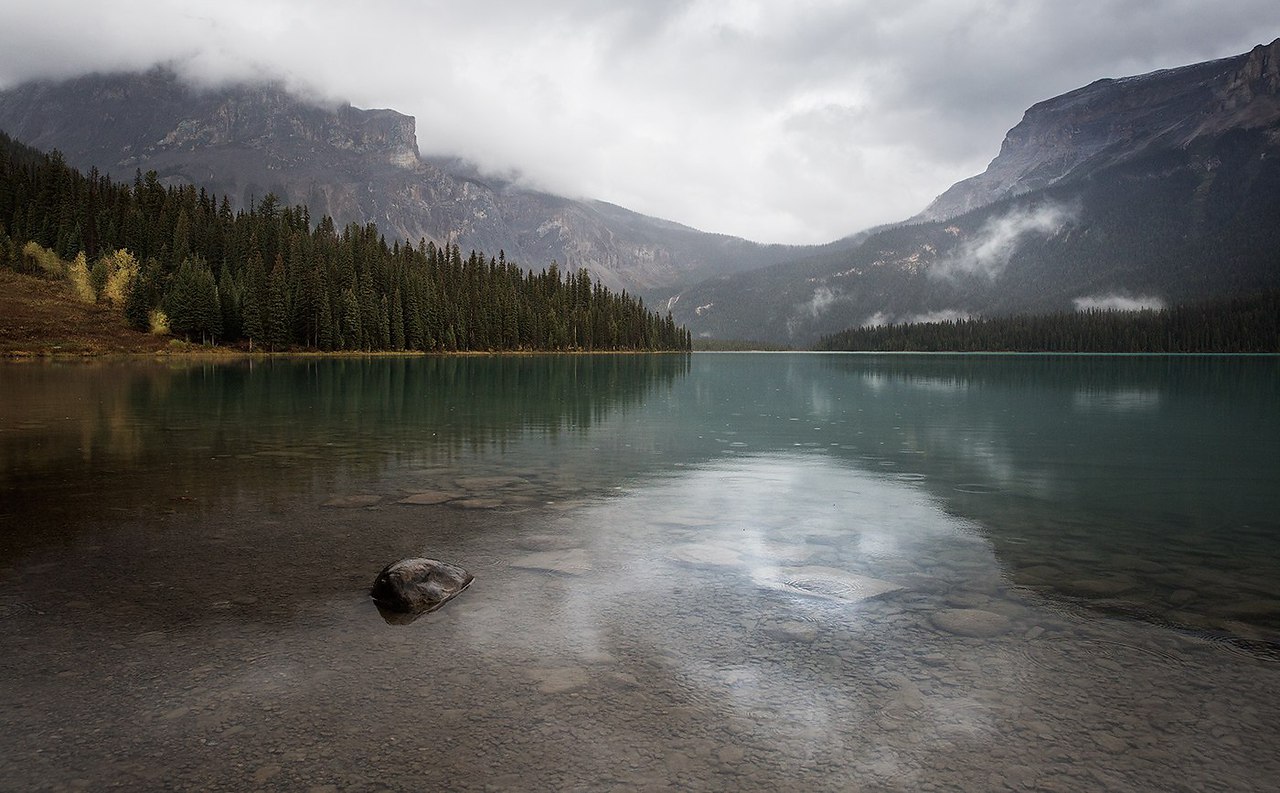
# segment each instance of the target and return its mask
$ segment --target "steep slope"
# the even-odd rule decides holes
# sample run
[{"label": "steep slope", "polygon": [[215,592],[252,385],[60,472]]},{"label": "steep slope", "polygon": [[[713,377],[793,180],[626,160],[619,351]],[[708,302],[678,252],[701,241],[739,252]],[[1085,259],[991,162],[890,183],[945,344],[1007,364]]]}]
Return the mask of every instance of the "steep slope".
[{"label": "steep slope", "polygon": [[286,203],[306,203],[314,216],[332,215],[339,224],[375,222],[389,238],[457,243],[465,249],[505,250],[509,258],[540,268],[554,259],[571,270],[584,266],[611,288],[643,291],[686,285],[718,273],[739,272],[795,257],[803,248],[761,245],[737,238],[705,233],[598,202],[574,200],[483,177],[465,163],[449,158],[420,157],[413,118],[391,110],[363,110],[349,106],[327,107],[292,94],[277,84],[241,85],[202,90],[185,84],[169,70],[158,68],[142,74],[91,75],[61,82],[33,82],[0,93],[0,129],[38,149],[59,149],[71,165],[130,179],[136,170],[156,170],[166,184],[196,183],[244,208],[271,191]]},{"label": "steep slope", "polygon": [[961,181],[943,193],[919,216],[919,220],[945,220],[1005,198],[1044,188],[1065,180],[1078,178],[1154,150],[1184,148],[1199,138],[1216,136],[1234,129],[1249,129],[1272,126],[1280,114],[1280,103],[1277,99],[1277,66],[1280,62],[1280,39],[1243,55],[1121,79],[1105,79],[1030,107],[1019,124],[1009,131],[999,153],[983,174]]},{"label": "steep slope", "polygon": [[[1093,125],[1125,134],[1089,135],[1066,136],[1011,134],[1003,153],[984,176],[958,184],[934,204],[947,219],[917,221],[873,234],[855,250],[824,253],[742,275],[715,278],[679,293],[672,313],[698,337],[749,338],[806,345],[822,334],[861,324],[1072,309],[1077,306],[1116,304],[1121,299],[1149,304],[1187,301],[1280,287],[1280,103],[1277,99],[1279,40],[1240,57],[1093,86],[1039,104],[1027,118],[1080,118],[1082,102],[1098,92],[1110,96],[1118,83],[1128,97],[1167,97],[1159,112],[1138,113],[1119,105],[1119,121],[1095,108]],[[968,201],[982,206],[953,216]]]}]

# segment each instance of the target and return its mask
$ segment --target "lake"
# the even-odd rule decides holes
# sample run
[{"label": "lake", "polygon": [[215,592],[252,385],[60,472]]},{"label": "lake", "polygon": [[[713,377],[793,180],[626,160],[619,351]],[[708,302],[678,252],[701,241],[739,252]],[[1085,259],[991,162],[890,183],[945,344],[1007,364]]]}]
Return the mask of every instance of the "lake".
[{"label": "lake", "polygon": [[[1280,358],[1231,357],[696,354],[0,364],[0,789],[583,790],[654,788],[772,790],[1273,790],[1280,770]],[[366,591],[386,563],[422,554],[466,566],[476,582],[442,609],[406,625],[384,621]]]}]

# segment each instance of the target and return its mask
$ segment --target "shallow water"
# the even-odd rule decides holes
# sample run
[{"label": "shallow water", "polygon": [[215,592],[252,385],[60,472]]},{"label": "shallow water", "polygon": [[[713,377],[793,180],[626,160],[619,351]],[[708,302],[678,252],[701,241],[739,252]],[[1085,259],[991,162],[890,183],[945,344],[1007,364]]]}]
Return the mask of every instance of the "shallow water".
[{"label": "shallow water", "polygon": [[[1276,359],[699,354],[672,356],[339,360],[220,365],[125,363],[3,365],[0,377],[0,789],[473,789],[1270,790],[1280,772],[1280,460],[1280,363]],[[416,554],[464,564],[477,580],[448,606],[405,627],[384,623],[365,592],[383,564]]]}]

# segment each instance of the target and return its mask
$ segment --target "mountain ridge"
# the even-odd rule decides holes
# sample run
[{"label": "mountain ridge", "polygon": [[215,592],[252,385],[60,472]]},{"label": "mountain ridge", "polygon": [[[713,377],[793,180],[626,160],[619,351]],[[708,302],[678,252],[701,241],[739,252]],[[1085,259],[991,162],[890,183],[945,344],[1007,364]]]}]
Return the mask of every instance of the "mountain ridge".
[{"label": "mountain ridge", "polygon": [[[1183,147],[1205,134],[1217,134],[1234,127],[1248,128],[1274,123],[1280,116],[1280,102],[1259,102],[1259,97],[1275,97],[1280,79],[1280,38],[1244,54],[1123,78],[1103,78],[1059,96],[1033,104],[1005,137],[1000,152],[983,173],[958,182],[935,199],[916,219],[945,220],[1005,198],[1047,187],[1069,177],[1077,178],[1151,146]],[[1206,107],[1217,104],[1216,112],[1206,113]],[[1153,117],[1168,121],[1152,124]]]},{"label": "mountain ridge", "polygon": [[[748,273],[722,276],[680,291],[669,303],[677,319],[701,338],[745,338],[805,346],[823,335],[862,325],[1069,310],[1078,305],[1187,302],[1280,287],[1280,113],[1280,39],[1239,56],[1118,80],[1102,80],[1034,105],[1006,138],[1002,151],[984,173],[956,184],[931,205],[934,212],[867,235],[856,248],[817,253]],[[1130,102],[1126,113],[1105,112],[1121,100]]]},{"label": "mountain ridge", "polygon": [[205,88],[185,84],[170,68],[158,67],[142,73],[93,74],[61,81],[34,81],[0,92],[0,129],[38,149],[58,149],[73,166],[128,178],[135,169],[158,171],[163,184],[195,184],[231,198],[234,207],[247,207],[271,191],[286,204],[305,203],[316,217],[331,215],[338,224],[375,222],[388,237],[458,244],[465,248],[505,252],[512,259],[537,268],[554,260],[569,270],[585,268],[609,287],[640,292],[670,289],[712,276],[777,263],[808,249],[801,246],[770,245],[701,231],[597,201],[577,200],[521,186],[509,180],[487,176],[458,158],[420,155],[414,118],[389,109],[360,109],[346,103],[332,105],[298,96],[276,81]]}]

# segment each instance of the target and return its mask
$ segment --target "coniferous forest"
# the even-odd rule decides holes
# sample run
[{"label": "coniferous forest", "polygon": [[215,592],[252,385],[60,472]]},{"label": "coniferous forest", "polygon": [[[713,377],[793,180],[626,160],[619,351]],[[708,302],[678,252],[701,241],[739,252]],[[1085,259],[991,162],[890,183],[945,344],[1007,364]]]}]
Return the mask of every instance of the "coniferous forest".
[{"label": "coniferous forest", "polygon": [[1130,312],[1106,310],[983,318],[853,328],[821,338],[815,349],[828,351],[1015,352],[1158,353],[1280,353],[1280,291],[1173,306],[1165,309]]},{"label": "coniferous forest", "polygon": [[208,343],[247,344],[251,349],[388,351],[593,350],[689,350],[689,331],[647,309],[641,299],[594,284],[586,270],[562,271],[554,262],[542,272],[525,271],[499,253],[496,258],[424,241],[387,243],[373,224],[337,228],[328,216],[314,223],[305,206],[282,206],[270,193],[247,210],[233,211],[230,201],[191,186],[164,187],[155,172],[137,173],[131,185],[116,182],[92,169],[87,175],[69,167],[58,153],[45,154],[0,135],[0,265],[32,274],[68,278],[81,299],[118,305],[132,326]]}]

